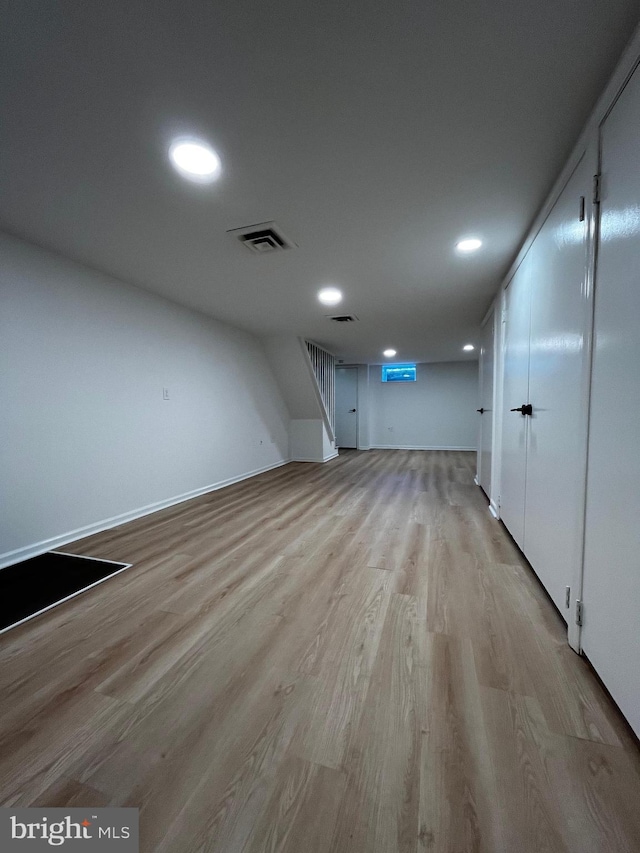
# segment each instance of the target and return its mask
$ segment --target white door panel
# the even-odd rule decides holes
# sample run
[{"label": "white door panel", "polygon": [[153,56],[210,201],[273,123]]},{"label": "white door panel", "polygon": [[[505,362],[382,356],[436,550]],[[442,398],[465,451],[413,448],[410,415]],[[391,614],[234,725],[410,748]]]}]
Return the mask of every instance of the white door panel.
[{"label": "white door panel", "polygon": [[335,408],[336,446],[344,448],[357,448],[357,393],[358,375],[357,368],[336,368]]},{"label": "white door panel", "polygon": [[533,410],[528,424],[527,475],[526,482],[524,552],[558,609],[567,617],[565,593],[582,559],[582,549],[587,410],[584,399],[583,375],[585,367],[588,313],[591,304],[586,293],[588,220],[587,201],[597,163],[585,155],[577,167],[538,234],[530,251],[531,317],[529,374],[529,400]]},{"label": "white door panel", "polygon": [[595,298],[594,346],[590,421],[583,590],[584,612],[582,647],[635,731],[640,737],[640,455],[638,446],[640,434],[640,139],[640,71],[636,71],[602,127],[601,146],[602,198],[600,236]]},{"label": "white door panel", "polygon": [[493,310],[482,330],[480,357],[480,401],[479,405],[482,410],[479,415],[480,424],[479,431],[478,458],[478,482],[488,497],[491,491],[492,446],[493,434],[493,402],[494,380],[494,348],[495,314]]},{"label": "white door panel", "polygon": [[504,361],[504,374],[501,493],[500,506],[501,518],[518,545],[522,548],[524,541],[525,518],[526,457],[527,423],[530,418],[509,410],[528,403],[530,315],[530,252],[521,264],[506,291],[506,318]]}]

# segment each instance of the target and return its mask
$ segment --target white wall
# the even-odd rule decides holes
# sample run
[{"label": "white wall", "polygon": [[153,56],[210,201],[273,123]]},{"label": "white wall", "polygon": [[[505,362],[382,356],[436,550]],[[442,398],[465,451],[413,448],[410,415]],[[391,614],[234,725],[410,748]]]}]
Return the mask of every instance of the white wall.
[{"label": "white wall", "polygon": [[[15,561],[93,530],[173,502],[178,498],[279,465],[288,459],[289,414],[259,341],[248,334],[8,236],[0,235],[0,361],[0,478],[3,510],[0,516],[0,564]],[[163,400],[163,387],[169,388],[170,400]]]},{"label": "white wall", "polygon": [[267,357],[287,405],[291,418],[305,420],[322,419],[322,408],[315,392],[301,346],[299,337],[285,335],[265,338],[263,342]]},{"label": "white wall", "polygon": [[422,449],[456,449],[475,450],[477,442],[478,363],[474,361],[421,364],[417,365],[417,381],[413,383],[382,383],[380,376],[380,366],[370,366],[369,397],[370,401],[369,410],[370,442],[372,447]]},{"label": "white wall", "polygon": [[327,433],[323,420],[319,419],[291,419],[290,424],[290,455],[292,461],[305,462],[325,462],[338,456],[334,443]]}]

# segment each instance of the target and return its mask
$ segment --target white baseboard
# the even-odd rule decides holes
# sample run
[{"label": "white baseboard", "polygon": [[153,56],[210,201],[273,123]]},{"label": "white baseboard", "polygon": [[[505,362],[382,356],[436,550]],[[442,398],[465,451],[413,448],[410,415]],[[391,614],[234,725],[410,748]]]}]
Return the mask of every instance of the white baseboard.
[{"label": "white baseboard", "polygon": [[294,460],[287,459],[195,490],[99,521],[24,547],[0,554],[0,569],[52,550],[56,550],[61,546],[75,541],[81,538],[101,532],[189,500],[207,493],[215,491],[285,465]]},{"label": "white baseboard", "polygon": [[468,451],[477,451],[477,447],[459,446],[423,446],[401,445],[371,445],[371,449],[387,449],[410,450],[431,450]]},{"label": "white baseboard", "polygon": [[489,510],[493,516],[497,519],[501,518],[500,517],[499,511],[497,506],[496,505],[493,500],[490,500],[489,505]]},{"label": "white baseboard", "polygon": [[339,454],[337,450],[326,457],[294,457],[289,461],[296,462],[324,463],[338,457]]}]

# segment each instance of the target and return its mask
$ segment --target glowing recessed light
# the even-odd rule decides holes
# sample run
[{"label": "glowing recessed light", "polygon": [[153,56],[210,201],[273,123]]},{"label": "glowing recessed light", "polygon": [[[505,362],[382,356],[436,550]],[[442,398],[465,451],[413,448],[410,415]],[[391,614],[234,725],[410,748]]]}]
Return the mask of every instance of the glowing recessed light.
[{"label": "glowing recessed light", "polygon": [[395,356],[398,352],[394,349],[390,348],[383,351],[383,355],[386,357],[391,357]]},{"label": "glowing recessed light", "polygon": [[475,349],[474,345],[470,344],[467,344],[463,346],[463,350],[466,351],[472,351]]},{"label": "glowing recessed light", "polygon": [[479,249],[482,245],[482,241],[477,238],[468,238],[459,241],[456,246],[458,251],[464,254],[474,252]]},{"label": "glowing recessed light", "polygon": [[341,291],[334,287],[328,287],[318,291],[317,297],[322,304],[330,306],[337,305],[342,299],[342,295]]},{"label": "glowing recessed light", "polygon": [[219,157],[211,147],[203,142],[191,139],[178,139],[173,142],[169,149],[169,157],[174,168],[184,177],[194,182],[207,183],[216,179],[221,171],[221,162]]}]

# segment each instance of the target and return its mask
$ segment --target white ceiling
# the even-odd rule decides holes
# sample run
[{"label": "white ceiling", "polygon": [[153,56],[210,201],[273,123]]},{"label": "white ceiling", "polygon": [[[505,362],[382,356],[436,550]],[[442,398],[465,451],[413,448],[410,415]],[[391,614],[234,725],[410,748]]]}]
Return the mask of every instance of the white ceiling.
[{"label": "white ceiling", "polygon": [[[479,321],[637,22],[638,0],[428,0],[369,2],[363,0],[197,1],[1,0],[0,55],[2,109],[0,183],[0,220],[6,230],[260,335],[294,333],[315,339],[348,361],[379,361],[382,348],[395,346],[398,360],[428,361],[469,358],[460,348],[468,341],[477,342]],[[209,186],[189,185],[170,169],[165,152],[171,139],[180,134],[200,135],[214,146],[223,160],[223,178]],[[271,256],[255,256],[224,232],[232,228],[274,219],[300,248]],[[338,312],[356,314],[360,322],[345,327],[329,322],[314,293],[324,284],[337,284],[346,294]],[[481,236],[485,245],[479,254],[461,259],[452,249],[456,239],[469,234]]]}]

